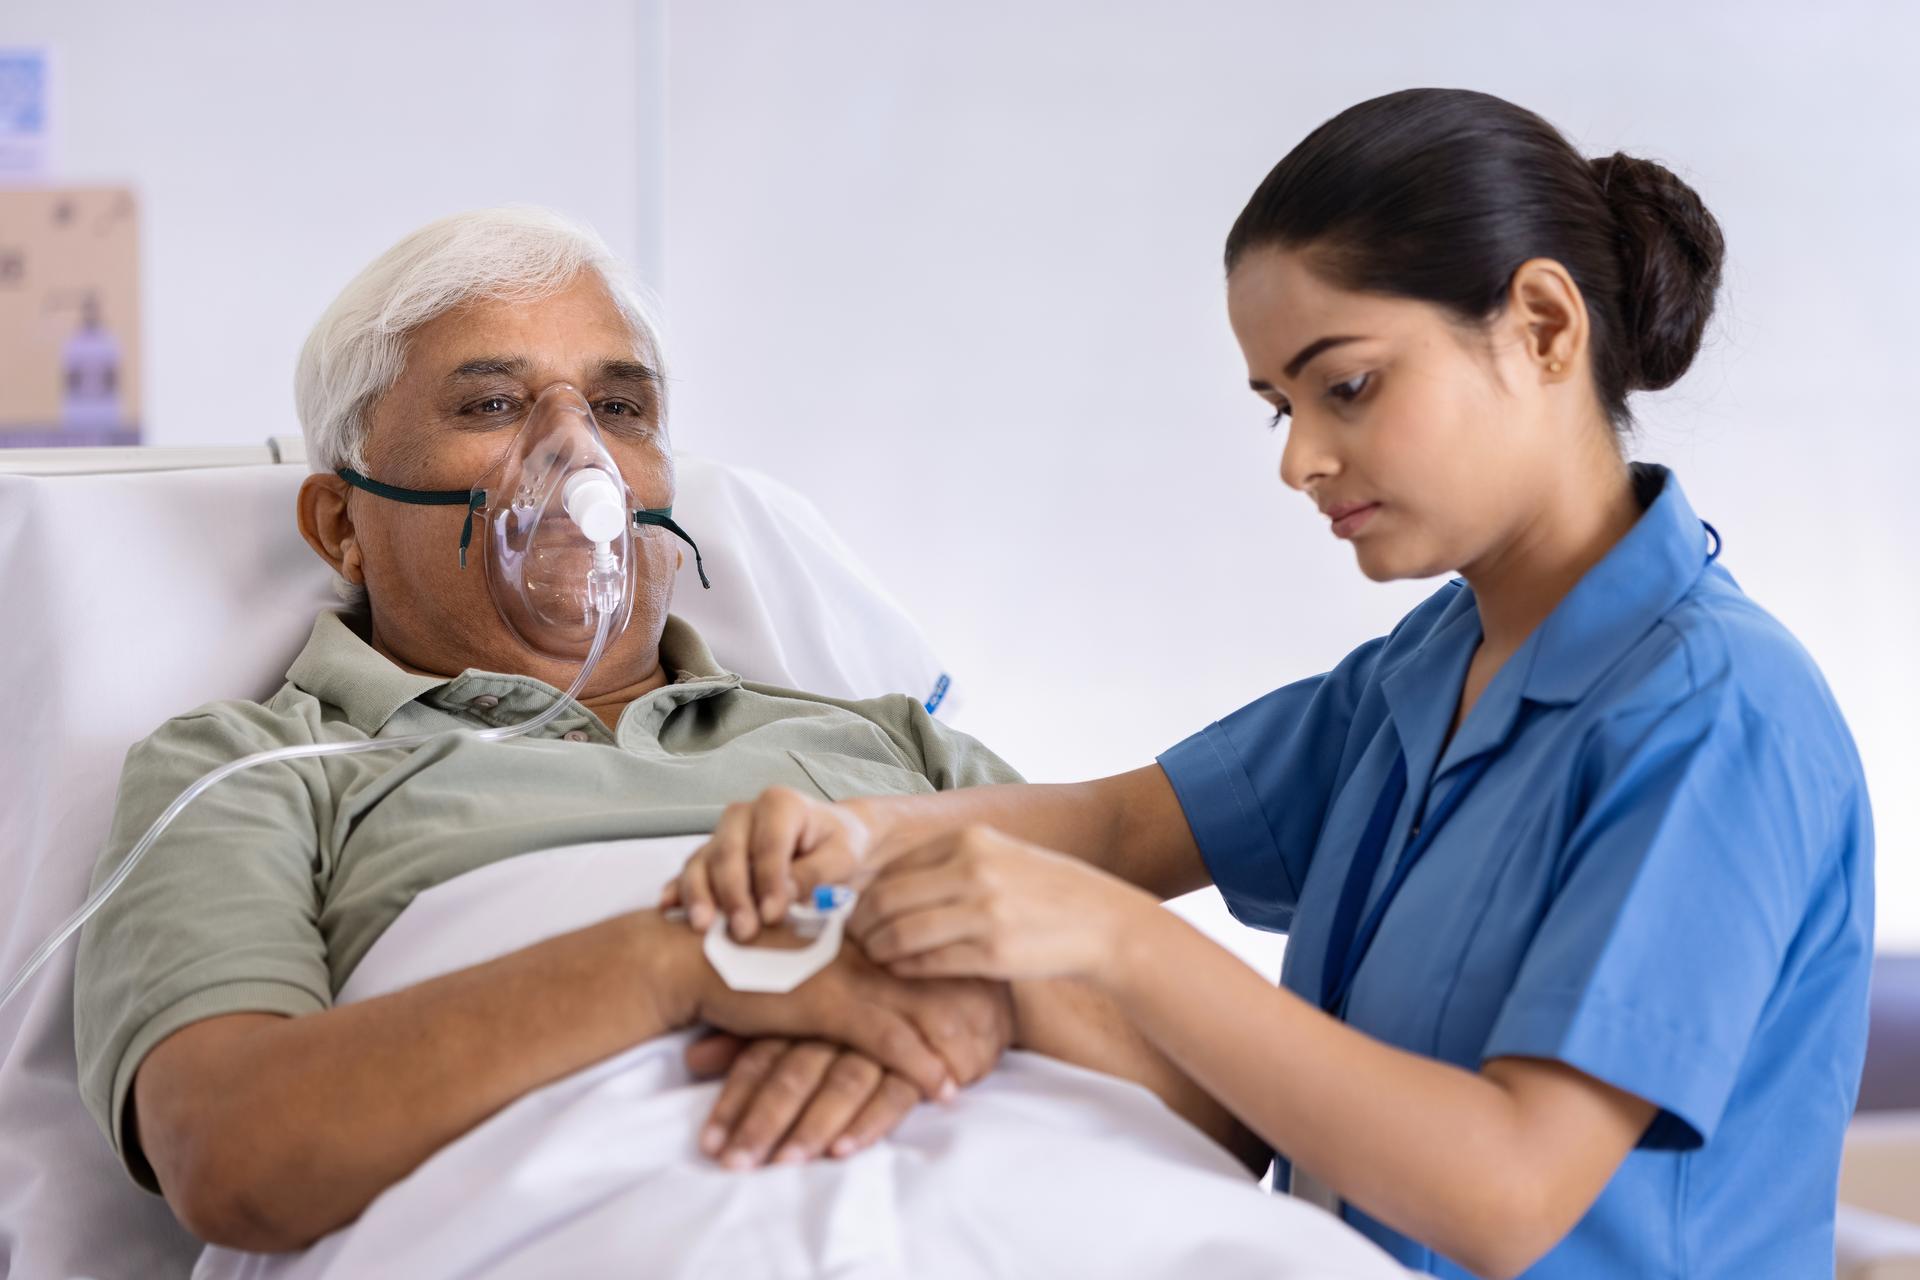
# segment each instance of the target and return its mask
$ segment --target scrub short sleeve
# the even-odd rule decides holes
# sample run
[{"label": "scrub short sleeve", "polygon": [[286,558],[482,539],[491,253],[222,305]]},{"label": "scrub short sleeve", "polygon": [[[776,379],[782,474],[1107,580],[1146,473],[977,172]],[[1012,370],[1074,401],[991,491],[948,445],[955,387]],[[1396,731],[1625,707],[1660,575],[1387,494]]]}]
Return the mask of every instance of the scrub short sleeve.
[{"label": "scrub short sleeve", "polygon": [[1340,778],[1361,701],[1376,674],[1379,655],[1391,637],[1381,637],[1352,652],[1335,670],[1279,688],[1174,746],[1157,759],[1173,787],[1210,874],[1236,920],[1272,932],[1288,930],[1329,805]]},{"label": "scrub short sleeve", "polygon": [[[148,1052],[169,1035],[195,1021],[240,1011],[297,1015],[324,1010],[332,1001],[324,942],[318,927],[317,852],[320,840],[310,777],[317,777],[318,761],[259,765],[220,781],[187,806],[81,934],[74,978],[76,1044],[82,1099],[137,1182],[157,1192],[154,1174],[125,1123],[134,1073]],[[123,768],[111,835],[93,874],[95,889],[115,870],[157,816],[199,777],[234,758],[289,742],[285,719],[258,705],[224,704],[174,720],[132,749]]]},{"label": "scrub short sleeve", "polygon": [[1555,878],[1553,894],[1481,1057],[1528,1056],[1561,1061],[1661,1108],[1641,1146],[1685,1151],[1709,1140],[1728,1102],[1789,950],[1810,910],[1824,873],[1837,867],[1839,782],[1738,697],[1706,693],[1660,711],[1643,711],[1601,727],[1580,762],[1584,800]]}]

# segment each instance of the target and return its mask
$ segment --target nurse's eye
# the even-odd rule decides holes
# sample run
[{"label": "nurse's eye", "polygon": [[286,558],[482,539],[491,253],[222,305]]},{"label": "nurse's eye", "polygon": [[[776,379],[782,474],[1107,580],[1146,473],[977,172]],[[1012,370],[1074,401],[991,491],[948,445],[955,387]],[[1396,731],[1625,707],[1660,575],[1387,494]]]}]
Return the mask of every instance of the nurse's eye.
[{"label": "nurse's eye", "polygon": [[1343,403],[1352,404],[1367,391],[1373,380],[1373,373],[1363,373],[1339,383],[1333,384],[1328,390],[1329,396]]}]

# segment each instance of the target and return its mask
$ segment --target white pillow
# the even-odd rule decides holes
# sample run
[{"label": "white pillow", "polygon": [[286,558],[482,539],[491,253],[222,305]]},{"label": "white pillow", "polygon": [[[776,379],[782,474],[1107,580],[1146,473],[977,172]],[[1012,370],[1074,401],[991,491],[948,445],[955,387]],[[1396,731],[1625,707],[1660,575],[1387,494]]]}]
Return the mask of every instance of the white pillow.
[{"label": "white pillow", "polygon": [[[294,493],[306,472],[298,466],[255,467],[44,478],[0,475],[0,678],[5,681],[0,728],[0,981],[10,980],[39,942],[84,899],[96,852],[105,838],[124,752],[168,718],[212,699],[270,695],[304,642],[316,611],[335,605],[328,572],[294,530]],[[720,664],[755,680],[852,698],[904,692],[927,702],[947,681],[918,628],[860,567],[806,499],[763,475],[697,458],[681,458],[675,516],[700,544],[714,589],[702,591],[690,553],[677,583],[673,609],[702,631]],[[71,943],[0,1016],[0,1275],[22,1279],[186,1275],[199,1249],[162,1203],[130,1182],[78,1099],[71,1013],[73,964]]]}]

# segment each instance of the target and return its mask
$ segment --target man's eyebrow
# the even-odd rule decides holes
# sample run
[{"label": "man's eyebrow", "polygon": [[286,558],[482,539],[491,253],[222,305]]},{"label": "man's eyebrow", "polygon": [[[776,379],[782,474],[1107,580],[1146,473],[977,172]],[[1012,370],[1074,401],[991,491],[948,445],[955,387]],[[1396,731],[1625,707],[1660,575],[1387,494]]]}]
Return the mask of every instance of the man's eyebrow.
[{"label": "man's eyebrow", "polygon": [[656,386],[662,381],[658,372],[647,364],[632,360],[608,360],[601,363],[596,374],[600,382],[630,382]]},{"label": "man's eyebrow", "polygon": [[488,356],[467,361],[456,367],[448,376],[446,381],[454,382],[470,378],[491,376],[524,377],[529,368],[527,360],[522,357]]},{"label": "man's eyebrow", "polygon": [[[446,382],[455,383],[472,378],[507,377],[524,380],[530,372],[530,362],[523,356],[486,356],[462,362],[447,375]],[[600,362],[595,371],[595,379],[601,383],[632,383],[656,388],[663,380],[654,368],[640,361],[628,359],[611,359]]]}]

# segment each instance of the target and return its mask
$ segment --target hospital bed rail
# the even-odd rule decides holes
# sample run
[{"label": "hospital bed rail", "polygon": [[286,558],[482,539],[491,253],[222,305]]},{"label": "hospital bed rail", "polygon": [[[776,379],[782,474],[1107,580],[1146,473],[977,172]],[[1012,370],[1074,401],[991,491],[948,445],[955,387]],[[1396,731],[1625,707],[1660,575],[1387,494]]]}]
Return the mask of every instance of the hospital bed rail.
[{"label": "hospital bed rail", "polygon": [[281,464],[306,465],[305,441],[299,436],[271,436],[261,445],[121,446],[54,448],[0,448],[0,474],[39,476],[105,474]]}]

